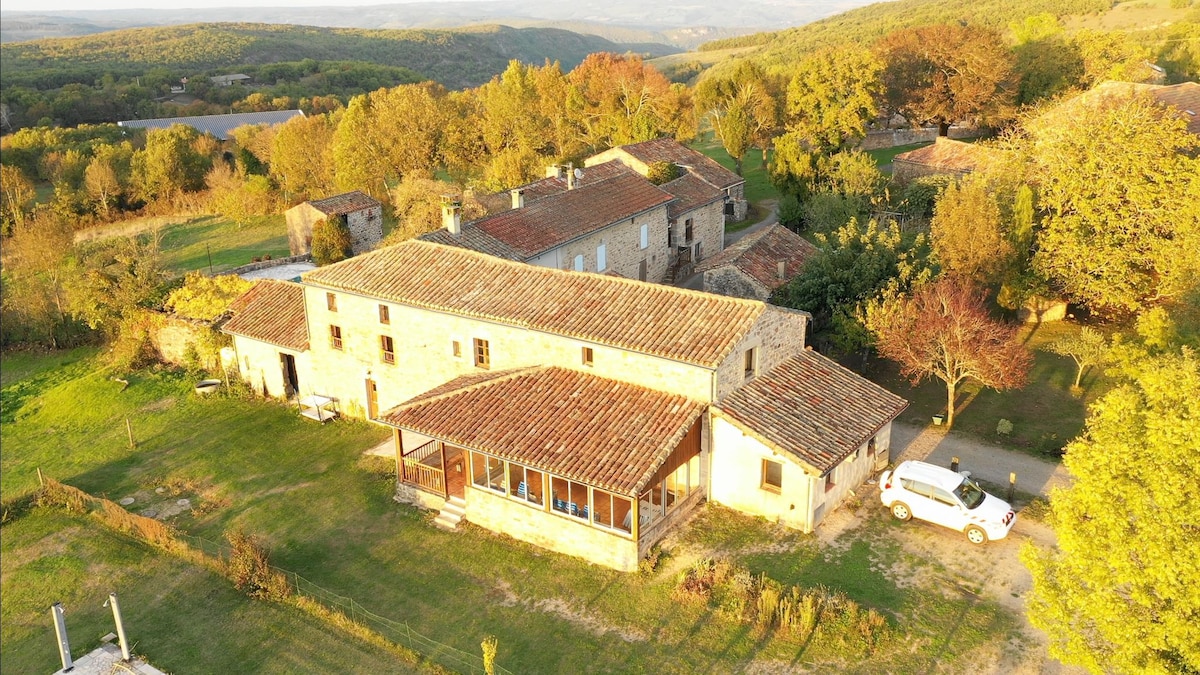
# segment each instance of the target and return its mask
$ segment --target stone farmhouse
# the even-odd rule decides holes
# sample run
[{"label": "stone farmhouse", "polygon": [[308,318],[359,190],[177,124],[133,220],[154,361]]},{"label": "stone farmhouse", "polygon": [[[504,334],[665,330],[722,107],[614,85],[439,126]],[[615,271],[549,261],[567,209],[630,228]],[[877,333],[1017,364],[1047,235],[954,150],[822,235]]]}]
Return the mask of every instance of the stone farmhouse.
[{"label": "stone farmhouse", "polygon": [[695,271],[703,274],[703,290],[718,294],[767,301],[772,292],[797,275],[806,261],[818,252],[816,247],[802,237],[778,223],[746,236],[719,254],[700,263]]},{"label": "stone farmhouse", "polygon": [[804,347],[807,314],[761,303],[598,274],[531,265],[455,246],[412,240],[309,272],[299,282],[263,281],[239,300],[223,330],[232,336],[242,378],[263,395],[335,399],[343,414],[365,417],[392,430],[397,464],[397,499],[441,511],[436,523],[453,528],[463,517],[482,527],[615,569],[633,571],[642,557],[705,498],[809,531],[888,457],[891,423],[907,403]]},{"label": "stone farmhouse", "polygon": [[463,225],[459,203],[450,201],[444,205],[444,228],[422,236],[423,240],[464,248],[543,267],[610,274],[658,283],[670,283],[689,274],[697,261],[723,249],[725,193],[687,170],[679,177],[657,187],[633,169],[615,160],[579,169],[558,166],[549,168],[547,177],[515,189],[506,194],[484,196],[479,199],[491,215]]},{"label": "stone farmhouse", "polygon": [[310,253],[313,228],[319,221],[335,219],[348,228],[352,243],[352,250],[355,255],[371,250],[382,240],[382,204],[361,191],[353,191],[319,200],[304,202],[287,210],[285,216],[288,231],[289,249],[292,256]]}]

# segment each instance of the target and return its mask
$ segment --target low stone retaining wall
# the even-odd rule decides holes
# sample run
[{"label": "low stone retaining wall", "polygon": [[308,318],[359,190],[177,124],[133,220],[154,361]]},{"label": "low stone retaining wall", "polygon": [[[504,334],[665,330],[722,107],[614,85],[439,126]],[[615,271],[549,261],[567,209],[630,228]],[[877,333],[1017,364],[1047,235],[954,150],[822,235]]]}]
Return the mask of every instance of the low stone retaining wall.
[{"label": "low stone retaining wall", "polygon": [[221,272],[222,275],[237,275],[283,265],[306,262],[311,262],[312,258],[311,254],[302,254],[299,255],[277,258],[252,263]]},{"label": "low stone retaining wall", "polygon": [[[866,138],[859,144],[858,149],[865,151],[880,149],[926,142],[934,142],[938,136],[938,127],[924,127],[920,128],[887,129],[868,132]],[[977,138],[986,135],[984,131],[978,128],[952,126],[948,132],[948,137],[954,139],[966,139]]]}]

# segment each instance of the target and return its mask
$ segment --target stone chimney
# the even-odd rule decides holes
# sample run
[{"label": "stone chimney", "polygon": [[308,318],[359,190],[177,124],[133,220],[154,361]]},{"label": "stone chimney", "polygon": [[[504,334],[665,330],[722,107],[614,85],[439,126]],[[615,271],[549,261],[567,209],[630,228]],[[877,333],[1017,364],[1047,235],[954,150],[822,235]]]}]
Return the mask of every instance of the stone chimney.
[{"label": "stone chimney", "polygon": [[510,189],[511,199],[511,203],[512,209],[521,209],[524,205],[524,190],[520,189]]},{"label": "stone chimney", "polygon": [[443,195],[442,200],[442,220],[443,226],[451,235],[458,236],[461,234],[461,203],[457,198],[447,195]]},{"label": "stone chimney", "polygon": [[777,278],[780,280],[786,280],[786,261],[781,260],[777,262]]},{"label": "stone chimney", "polygon": [[549,165],[546,169],[545,177],[551,178],[564,179],[564,166],[555,164],[557,165]]},{"label": "stone chimney", "polygon": [[581,176],[581,171],[578,175],[573,167],[573,163],[568,163],[565,168],[567,185],[568,191],[576,188],[576,181],[579,176]]}]

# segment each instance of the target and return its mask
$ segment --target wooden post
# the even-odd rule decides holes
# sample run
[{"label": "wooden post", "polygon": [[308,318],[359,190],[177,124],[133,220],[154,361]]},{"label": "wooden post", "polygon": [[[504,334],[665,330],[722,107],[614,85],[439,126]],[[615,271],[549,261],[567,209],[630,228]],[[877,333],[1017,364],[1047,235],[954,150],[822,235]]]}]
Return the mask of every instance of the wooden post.
[{"label": "wooden post", "polygon": [[959,468],[959,459],[956,455],[951,459],[950,470],[954,472],[958,472]]},{"label": "wooden post", "polygon": [[132,430],[130,421],[128,417],[125,418],[126,423],[129,445],[131,449],[136,447],[136,444]]},{"label": "wooden post", "polygon": [[36,470],[40,488],[41,487],[44,487],[44,478],[42,473],[40,467],[37,467]]},{"label": "wooden post", "polygon": [[1011,504],[1013,500],[1015,490],[1016,482],[1016,473],[1010,473],[1009,485],[1007,491],[1007,496],[1006,500]]},{"label": "wooden post", "polygon": [[447,499],[449,498],[448,487],[448,477],[446,463],[445,443],[438,441],[441,461],[443,484],[443,496]]}]

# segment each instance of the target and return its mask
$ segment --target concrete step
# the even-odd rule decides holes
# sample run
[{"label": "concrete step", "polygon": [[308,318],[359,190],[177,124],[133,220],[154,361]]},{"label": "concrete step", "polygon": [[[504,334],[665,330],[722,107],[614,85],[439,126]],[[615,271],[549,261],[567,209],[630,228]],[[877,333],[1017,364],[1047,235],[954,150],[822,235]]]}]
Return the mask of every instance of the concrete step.
[{"label": "concrete step", "polygon": [[444,530],[455,530],[465,516],[466,502],[462,498],[456,497],[450,497],[445,504],[438,515],[434,520],[434,525]]}]

